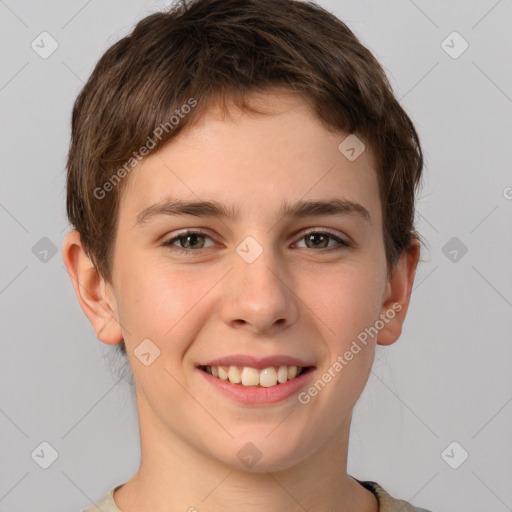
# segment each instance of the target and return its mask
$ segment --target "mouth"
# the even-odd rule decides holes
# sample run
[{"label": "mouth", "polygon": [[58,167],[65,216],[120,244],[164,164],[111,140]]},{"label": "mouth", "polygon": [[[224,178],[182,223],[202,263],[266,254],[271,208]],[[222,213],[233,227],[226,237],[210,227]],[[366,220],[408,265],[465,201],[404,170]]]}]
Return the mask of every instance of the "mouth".
[{"label": "mouth", "polygon": [[313,370],[314,366],[303,366],[289,365],[269,366],[262,368],[257,368],[249,366],[223,365],[204,365],[197,367],[202,371],[219,380],[245,387],[252,387],[269,388],[278,387],[303,375]]}]

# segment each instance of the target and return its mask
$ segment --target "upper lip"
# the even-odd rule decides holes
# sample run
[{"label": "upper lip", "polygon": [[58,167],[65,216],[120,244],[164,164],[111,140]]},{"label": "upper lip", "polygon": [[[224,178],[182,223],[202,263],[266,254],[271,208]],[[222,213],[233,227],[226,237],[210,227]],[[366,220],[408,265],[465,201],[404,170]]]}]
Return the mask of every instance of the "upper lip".
[{"label": "upper lip", "polygon": [[261,358],[248,355],[233,355],[215,359],[198,365],[199,366],[230,366],[251,367],[261,369],[269,367],[287,366],[308,367],[313,366],[311,363],[295,357],[284,355],[269,356]]}]

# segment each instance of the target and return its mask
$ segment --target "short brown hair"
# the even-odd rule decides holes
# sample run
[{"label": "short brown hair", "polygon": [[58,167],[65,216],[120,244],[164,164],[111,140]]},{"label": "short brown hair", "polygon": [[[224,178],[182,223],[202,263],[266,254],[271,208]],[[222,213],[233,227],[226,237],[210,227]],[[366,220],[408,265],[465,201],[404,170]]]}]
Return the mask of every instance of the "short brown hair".
[{"label": "short brown hair", "polygon": [[156,151],[202,114],[215,100],[230,101],[242,109],[258,113],[243,98],[249,93],[283,86],[305,99],[327,128],[357,135],[371,151],[375,162],[381,200],[386,257],[389,272],[394,268],[402,251],[409,246],[413,238],[420,239],[414,228],[415,191],[420,181],[423,165],[423,156],[418,136],[412,122],[397,100],[382,68],[371,53],[342,21],[315,3],[295,0],[182,0],[165,12],[152,14],[141,20],[130,34],[111,46],[101,58],[76,100],[73,110],[71,143],[67,163],[67,213],[71,224],[80,234],[82,242],[99,273],[110,283],[120,195],[126,180],[111,181],[106,197],[98,198],[98,190],[105,190],[105,185],[147,142],[158,126],[165,125],[176,111],[194,99],[198,105],[161,137]]}]

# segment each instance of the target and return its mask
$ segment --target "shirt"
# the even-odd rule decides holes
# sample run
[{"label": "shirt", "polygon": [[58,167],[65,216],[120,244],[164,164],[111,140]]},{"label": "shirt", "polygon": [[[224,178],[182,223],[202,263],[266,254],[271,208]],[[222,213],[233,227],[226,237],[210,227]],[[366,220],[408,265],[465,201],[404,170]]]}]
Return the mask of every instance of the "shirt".
[{"label": "shirt", "polygon": [[[355,479],[358,482],[364,487],[375,495],[379,504],[378,512],[432,512],[426,509],[415,507],[406,501],[394,498],[377,483],[372,481],[362,481]],[[120,484],[112,489],[110,492],[94,505],[81,512],[97,512],[99,509],[102,512],[122,512],[117,506],[113,498],[114,491],[125,484]]]}]

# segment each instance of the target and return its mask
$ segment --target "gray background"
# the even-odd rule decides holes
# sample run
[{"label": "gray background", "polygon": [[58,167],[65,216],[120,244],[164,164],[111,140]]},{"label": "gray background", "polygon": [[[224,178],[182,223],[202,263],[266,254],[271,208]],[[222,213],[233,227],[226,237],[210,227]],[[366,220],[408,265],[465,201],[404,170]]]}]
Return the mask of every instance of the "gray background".
[{"label": "gray background", "polygon": [[[349,452],[349,473],[357,478],[378,481],[390,494],[434,511],[499,512],[512,510],[512,341],[510,331],[512,307],[512,189],[511,155],[512,101],[512,1],[353,1],[320,2],[344,20],[384,65],[398,97],[417,126],[426,154],[425,182],[418,203],[418,230],[429,243],[419,267],[403,337],[392,347],[379,347],[370,381],[355,409]],[[61,244],[68,228],[65,216],[65,159],[69,142],[71,105],[99,57],[110,45],[129,32],[136,21],[165,4],[157,1],[37,1],[0,0],[1,73],[0,86],[2,164],[0,198],[1,253],[0,270],[0,308],[2,332],[0,423],[1,434],[0,511],[77,511],[90,505],[117,484],[128,480],[138,468],[139,444],[136,410],[129,387],[108,369],[112,349],[101,343],[79,306],[61,258]],[[42,469],[30,455],[45,441],[58,452],[58,459],[47,469]],[[455,30],[469,43],[469,48],[457,58],[450,57],[441,44]],[[46,30],[60,46],[45,60],[30,45]],[[460,39],[447,39],[453,54],[462,48]],[[470,455],[456,470],[449,466],[460,464],[464,450]]]}]

